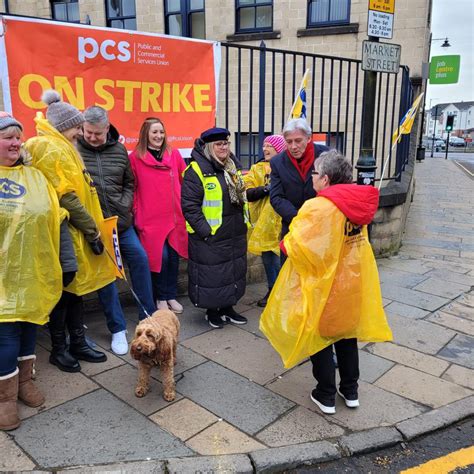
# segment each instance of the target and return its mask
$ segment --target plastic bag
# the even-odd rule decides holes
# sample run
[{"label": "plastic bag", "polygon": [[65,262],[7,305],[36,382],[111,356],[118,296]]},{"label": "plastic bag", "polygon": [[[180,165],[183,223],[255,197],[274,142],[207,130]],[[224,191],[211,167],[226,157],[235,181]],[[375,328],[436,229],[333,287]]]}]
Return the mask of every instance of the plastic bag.
[{"label": "plastic bag", "polygon": [[354,229],[346,217],[328,200],[322,197],[307,201],[293,221],[284,242],[289,257],[282,268],[260,320],[260,328],[280,355],[286,368],[294,366],[307,357],[342,339],[355,338],[361,341],[379,342],[392,340],[392,334],[384,314],[377,267],[365,228]]}]

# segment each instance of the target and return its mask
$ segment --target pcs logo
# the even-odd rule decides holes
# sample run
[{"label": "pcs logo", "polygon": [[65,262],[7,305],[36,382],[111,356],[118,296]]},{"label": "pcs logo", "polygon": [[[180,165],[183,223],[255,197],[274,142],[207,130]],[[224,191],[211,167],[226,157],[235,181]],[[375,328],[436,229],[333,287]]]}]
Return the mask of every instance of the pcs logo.
[{"label": "pcs logo", "polygon": [[96,39],[89,37],[78,37],[78,59],[80,63],[84,64],[87,59],[93,59],[100,55],[105,60],[109,61],[118,60],[122,62],[128,62],[131,58],[130,43],[126,41],[121,41],[117,42],[111,39],[107,39],[99,43]]},{"label": "pcs logo", "polygon": [[0,198],[7,199],[16,199],[22,197],[26,192],[25,187],[17,183],[6,178],[0,178]]}]

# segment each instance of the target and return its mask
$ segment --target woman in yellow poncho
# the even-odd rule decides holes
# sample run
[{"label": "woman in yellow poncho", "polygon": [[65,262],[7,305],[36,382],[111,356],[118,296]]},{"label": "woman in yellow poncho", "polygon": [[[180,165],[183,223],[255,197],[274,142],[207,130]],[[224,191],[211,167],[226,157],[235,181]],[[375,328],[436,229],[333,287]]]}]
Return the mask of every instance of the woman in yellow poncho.
[{"label": "woman in yellow poncho", "polygon": [[352,166],[336,149],[322,154],[315,162],[313,172],[313,186],[318,196],[305,202],[292,222],[281,246],[288,258],[280,273],[260,322],[261,329],[281,356],[286,367],[291,367],[310,355],[317,386],[311,393],[311,400],[326,414],[335,414],[336,383],[332,344],[336,352],[341,380],[338,392],[348,407],[353,408],[359,406],[358,393],[359,370],[357,340],[377,342],[392,340],[392,335],[384,314],[376,264],[367,235],[366,227],[372,220],[378,206],[378,191],[370,186],[360,186],[352,184]]},{"label": "woman in yellow poncho", "polygon": [[269,193],[270,185],[270,160],[279,153],[286,149],[286,143],[284,137],[280,135],[272,135],[265,138],[263,144],[264,159],[254,164],[244,178],[246,186],[252,227],[248,234],[248,251],[256,255],[261,255],[268,283],[268,291],[264,297],[257,302],[258,306],[265,307],[269,296],[280,270],[280,253],[279,244],[281,229],[281,218],[274,210],[270,203]]},{"label": "woman in yellow poncho", "polygon": [[[81,370],[78,360],[84,360],[90,362],[102,362],[106,360],[106,354],[89,347],[84,334],[82,295],[98,290],[115,280],[114,265],[104,251],[104,246],[100,237],[100,229],[103,223],[103,217],[96,190],[74,145],[77,139],[82,133],[83,115],[76,107],[61,101],[58,91],[51,90],[44,93],[42,99],[48,106],[45,120],[40,113],[35,119],[38,136],[28,140],[25,145],[32,156],[34,166],[43,172],[56,191],[61,206],[69,212],[69,228],[78,262],[78,271],[74,280],[65,286],[61,299],[51,314],[49,323],[52,345],[50,362],[63,371],[76,372]],[[70,337],[69,348],[66,344],[66,326]]]},{"label": "woman in yellow poncho", "polygon": [[49,314],[60,298],[62,289],[62,272],[75,273],[77,265],[66,223],[60,225],[61,217],[65,217],[65,213],[61,213],[56,193],[42,173],[29,165],[28,155],[20,147],[21,143],[22,125],[6,112],[0,112],[0,430],[16,429],[20,423],[17,408],[17,399],[31,407],[39,407],[46,399],[32,380],[35,361],[35,352],[37,328],[47,323]]}]

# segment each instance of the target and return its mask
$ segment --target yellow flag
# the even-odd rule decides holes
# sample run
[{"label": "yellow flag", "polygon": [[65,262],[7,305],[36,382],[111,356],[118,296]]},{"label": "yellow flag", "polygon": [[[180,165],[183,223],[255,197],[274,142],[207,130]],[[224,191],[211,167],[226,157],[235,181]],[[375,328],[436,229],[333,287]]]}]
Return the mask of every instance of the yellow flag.
[{"label": "yellow flag", "polygon": [[290,119],[301,118],[306,119],[306,94],[307,82],[309,73],[309,69],[307,69],[304,75],[297,95],[290,114]]},{"label": "yellow flag", "polygon": [[393,134],[392,139],[392,146],[398,141],[400,141],[402,134],[410,134],[416,115],[417,110],[421,102],[422,96],[423,98],[424,93],[420,93],[420,94],[415,100],[412,105],[406,113],[399,125]]}]

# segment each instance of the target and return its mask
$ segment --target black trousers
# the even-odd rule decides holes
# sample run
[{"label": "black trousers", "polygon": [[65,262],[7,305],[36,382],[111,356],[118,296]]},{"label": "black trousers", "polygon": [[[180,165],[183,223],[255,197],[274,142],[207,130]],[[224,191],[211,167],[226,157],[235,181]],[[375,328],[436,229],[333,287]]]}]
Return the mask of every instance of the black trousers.
[{"label": "black trousers", "polygon": [[332,407],[335,403],[336,387],[335,365],[333,357],[333,346],[334,346],[337,358],[340,377],[340,383],[339,388],[341,393],[346,396],[356,395],[358,390],[359,367],[357,339],[343,339],[313,355],[311,357],[313,375],[317,382],[316,393],[318,400],[324,404]]}]

